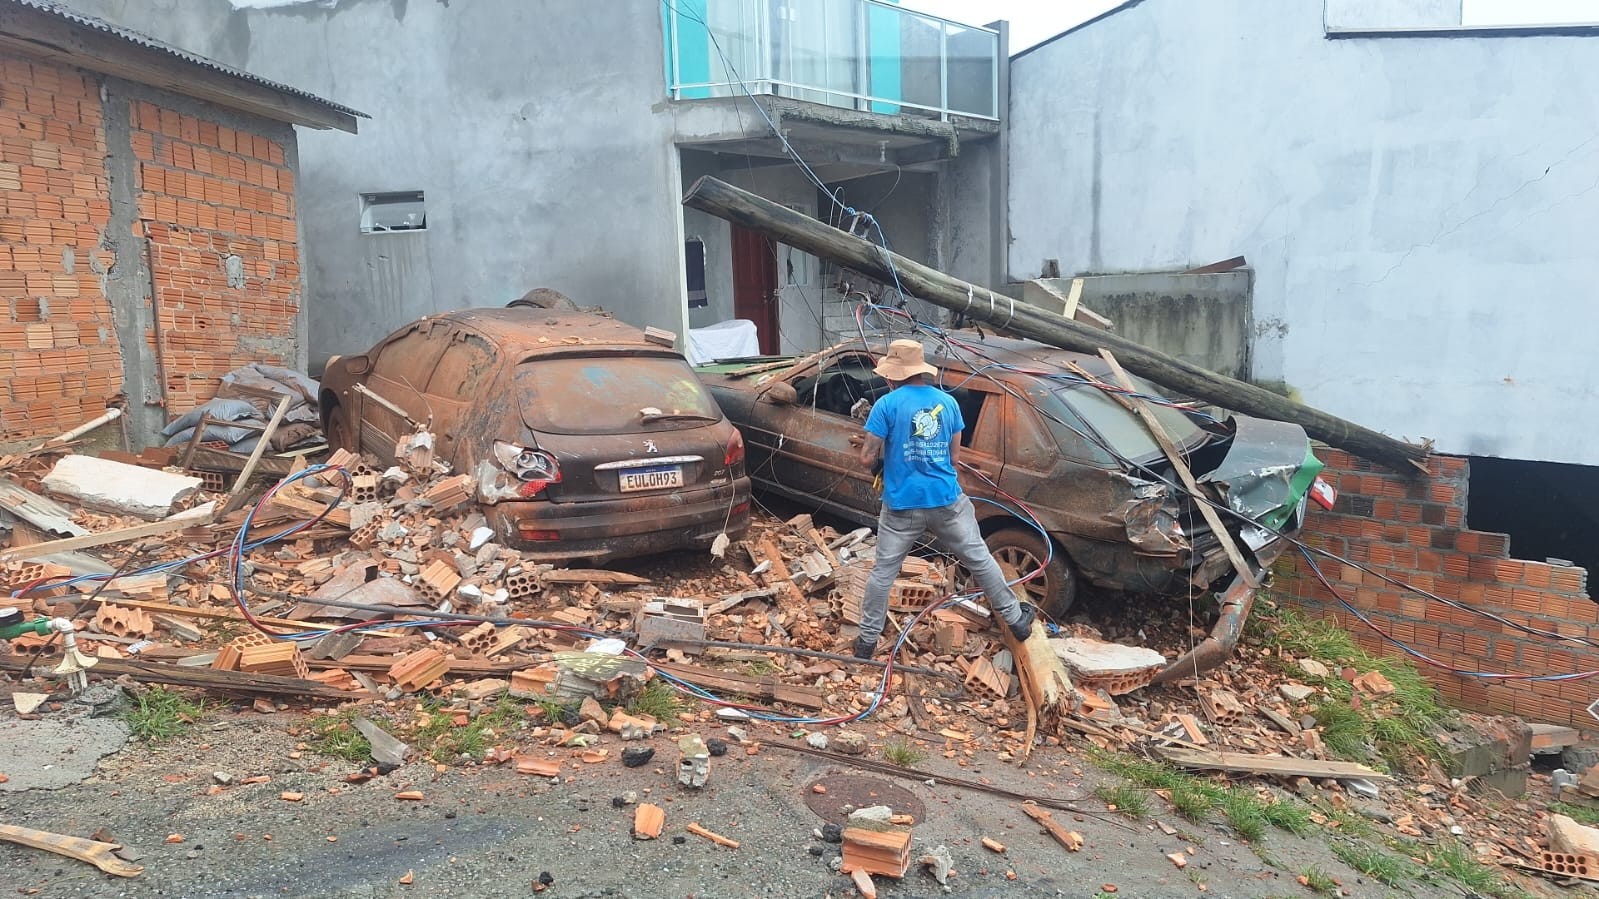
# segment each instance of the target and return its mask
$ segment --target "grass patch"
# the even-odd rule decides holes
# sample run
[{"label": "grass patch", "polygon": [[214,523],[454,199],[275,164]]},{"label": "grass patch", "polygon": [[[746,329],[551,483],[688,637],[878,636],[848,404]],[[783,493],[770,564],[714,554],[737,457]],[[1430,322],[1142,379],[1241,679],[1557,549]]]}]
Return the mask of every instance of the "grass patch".
[{"label": "grass patch", "polygon": [[1125,783],[1115,785],[1100,785],[1095,792],[1100,799],[1115,810],[1135,819],[1146,818],[1149,812],[1147,792]]},{"label": "grass patch", "polygon": [[481,760],[494,737],[515,727],[525,718],[520,706],[515,700],[505,697],[494,708],[471,719],[463,726],[456,726],[454,719],[454,711],[438,700],[426,700],[423,705],[421,723],[411,737],[418,750],[433,762],[441,764],[452,763],[463,756],[475,760]]},{"label": "grass patch", "polygon": [[647,715],[664,724],[674,724],[685,709],[685,702],[675,689],[658,678],[650,681],[641,692],[626,705],[627,712],[634,715]]},{"label": "grass patch", "polygon": [[[1302,836],[1314,830],[1310,809],[1292,800],[1274,801],[1264,800],[1249,788],[1228,786],[1215,781],[1179,771],[1160,763],[1113,753],[1094,751],[1089,753],[1095,763],[1141,788],[1168,791],[1173,806],[1185,819],[1202,824],[1218,806],[1240,838],[1253,842],[1264,837],[1269,827],[1276,827]],[[1103,787],[1097,793],[1102,800],[1112,803]]]},{"label": "grass patch", "polygon": [[1332,877],[1313,865],[1312,866],[1301,871],[1299,875],[1304,886],[1316,893],[1331,895],[1336,895],[1339,885]]},{"label": "grass patch", "polygon": [[1582,824],[1590,826],[1599,826],[1599,810],[1583,806],[1560,802],[1554,802],[1547,807],[1552,814],[1560,814],[1570,818]]},{"label": "grass patch", "polygon": [[310,721],[311,735],[305,742],[314,751],[322,755],[354,762],[364,762],[371,756],[371,745],[367,737],[354,727],[354,722],[358,715],[357,709],[350,708],[331,715],[319,715]]},{"label": "grass patch", "polygon": [[1186,819],[1194,823],[1203,823],[1214,809],[1217,803],[1216,797],[1209,791],[1197,788],[1190,784],[1183,784],[1170,789],[1171,802],[1175,810]]},{"label": "grass patch", "polygon": [[882,751],[885,759],[894,764],[904,767],[913,767],[927,758],[927,753],[905,740],[897,739],[885,743]]},{"label": "grass patch", "polygon": [[[1443,751],[1433,735],[1448,725],[1455,716],[1439,702],[1438,695],[1411,662],[1372,655],[1356,644],[1350,634],[1331,621],[1311,620],[1292,608],[1262,609],[1251,619],[1249,633],[1261,643],[1295,656],[1317,659],[1333,670],[1328,677],[1313,677],[1293,667],[1293,677],[1323,689],[1327,695],[1313,711],[1329,751],[1348,760],[1366,762],[1379,760],[1392,767],[1404,767],[1416,756],[1440,758]],[[1361,709],[1353,708],[1354,687],[1337,674],[1342,667],[1351,667],[1362,673],[1376,671],[1394,685],[1394,692],[1384,697],[1362,697]]]},{"label": "grass patch", "polygon": [[1338,841],[1331,844],[1331,851],[1342,862],[1364,875],[1369,876],[1388,886],[1397,887],[1416,877],[1417,872],[1410,861],[1364,842],[1352,842]]},{"label": "grass patch", "polygon": [[134,737],[149,743],[165,742],[186,733],[205,711],[204,703],[191,701],[181,693],[156,685],[136,695],[131,706],[122,715]]},{"label": "grass patch", "polygon": [[1268,820],[1264,812],[1264,805],[1253,796],[1240,789],[1230,789],[1224,791],[1220,799],[1220,806],[1223,813],[1236,833],[1243,839],[1253,842],[1261,839],[1265,836]]}]

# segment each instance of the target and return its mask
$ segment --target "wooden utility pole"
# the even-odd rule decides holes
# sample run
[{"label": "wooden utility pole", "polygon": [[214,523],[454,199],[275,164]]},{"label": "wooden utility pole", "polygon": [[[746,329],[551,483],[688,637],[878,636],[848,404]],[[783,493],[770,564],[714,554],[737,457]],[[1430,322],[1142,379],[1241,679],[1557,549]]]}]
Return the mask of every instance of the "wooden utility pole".
[{"label": "wooden utility pole", "polygon": [[1286,398],[1249,383],[1234,380],[1151,349],[1112,332],[1101,331],[957,279],[710,176],[700,178],[682,201],[686,205],[770,236],[788,245],[887,283],[897,282],[906,293],[1002,331],[1076,352],[1095,354],[1102,348],[1113,351],[1127,370],[1172,390],[1245,414],[1299,424],[1315,439],[1400,471],[1422,470],[1431,448],[1404,442]]}]

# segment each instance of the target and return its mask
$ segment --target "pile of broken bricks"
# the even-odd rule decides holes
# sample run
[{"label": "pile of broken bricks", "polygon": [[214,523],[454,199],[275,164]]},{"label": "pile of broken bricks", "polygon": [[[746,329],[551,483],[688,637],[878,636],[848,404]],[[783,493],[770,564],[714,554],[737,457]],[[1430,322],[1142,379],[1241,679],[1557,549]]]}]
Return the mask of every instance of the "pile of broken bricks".
[{"label": "pile of broken bricks", "polygon": [[[284,485],[263,506],[220,513],[230,502],[158,453],[106,458],[50,453],[0,458],[0,515],[12,537],[0,556],[0,604],[71,620],[100,674],[255,697],[263,712],[299,699],[323,707],[427,701],[460,721],[502,696],[573,711],[541,722],[535,737],[570,758],[492,748],[481,763],[507,764],[530,776],[562,777],[582,766],[624,764],[662,736],[663,723],[622,709],[659,674],[810,719],[847,718],[871,708],[883,671],[846,658],[875,541],[869,529],[840,532],[803,515],[786,522],[760,517],[742,544],[690,575],[567,568],[531,562],[499,543],[471,501],[476,485],[433,459],[426,441],[412,441],[390,469],[341,451],[327,461],[350,478],[331,471]],[[1149,685],[1186,634],[1168,640],[1167,652],[1108,641],[1092,626],[1073,621],[1038,637],[1071,681],[1072,711],[1039,727],[1034,745],[1076,753],[1081,741],[1111,750],[1161,751],[1180,766],[1264,776],[1293,789],[1323,791],[1337,807],[1364,802],[1321,741],[1312,710],[1319,690],[1290,674],[1329,675],[1315,659],[1292,659],[1246,644],[1228,664],[1201,677],[1153,689]],[[1023,697],[1014,646],[1004,641],[981,604],[961,603],[922,615],[900,646],[888,693],[864,723],[873,734],[802,727],[812,747],[862,754],[889,740],[908,741],[966,768],[982,753],[1019,763],[1031,749],[1025,725],[1034,709]],[[1396,784],[1371,771],[1400,833],[1452,831],[1468,821],[1478,857],[1507,859],[1579,868],[1549,845],[1535,799],[1506,807],[1483,798],[1437,764],[1421,763],[1422,775]],[[946,559],[910,557],[893,587],[889,638],[955,589],[960,575]],[[327,631],[312,642],[274,639],[243,621],[225,551],[248,516],[254,538],[321,517],[288,539],[253,548],[242,563],[249,615],[274,633]],[[846,875],[890,877],[911,850],[890,825],[844,843]],[[747,729],[751,746],[796,735],[726,708],[685,720]],[[52,658],[51,637],[13,639],[0,656],[0,671],[20,671],[36,652]],[[146,568],[191,557],[184,567],[62,587],[48,586],[60,578]],[[1346,671],[1358,695],[1379,705],[1393,689],[1377,672]],[[374,619],[442,623],[369,633],[341,629]],[[708,751],[676,747],[687,787]],[[738,841],[691,823],[690,831],[725,847]],[[642,805],[635,826],[644,835],[661,826]],[[625,653],[615,645],[595,647],[594,634],[620,636]],[[613,756],[608,740],[631,748]]]}]

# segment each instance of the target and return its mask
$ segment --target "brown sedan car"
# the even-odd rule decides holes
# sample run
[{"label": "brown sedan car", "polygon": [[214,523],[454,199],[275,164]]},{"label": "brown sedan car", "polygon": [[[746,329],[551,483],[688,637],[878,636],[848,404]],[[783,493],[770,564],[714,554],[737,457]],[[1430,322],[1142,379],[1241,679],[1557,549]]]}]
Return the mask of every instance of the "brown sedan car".
[{"label": "brown sedan car", "polygon": [[[1104,360],[1026,341],[957,331],[966,351],[960,359],[938,351],[927,360],[941,372],[934,381],[953,394],[963,413],[961,482],[974,499],[984,538],[1000,563],[1019,573],[1044,570],[1025,587],[1035,605],[1059,615],[1073,603],[1080,579],[1104,588],[1178,595],[1217,586],[1232,574],[1230,563],[1192,498],[1173,486],[1172,466],[1135,415],[1083,378],[1109,378]],[[801,359],[728,360],[698,369],[718,402],[749,440],[750,469],[757,486],[865,524],[874,524],[882,500],[857,459],[866,407],[891,389],[872,369],[888,343],[886,336],[850,341]],[[1224,421],[1197,420],[1168,405],[1156,404],[1154,413],[1183,452],[1202,486],[1232,511],[1225,524],[1256,570],[1263,571],[1287,544],[1278,533],[1296,533],[1302,525],[1305,501],[1321,468],[1301,427],[1238,415]],[[1018,500],[1030,508],[1048,538],[1017,513]],[[1140,392],[1158,399],[1159,389],[1138,380]]]},{"label": "brown sedan car", "polygon": [[359,384],[422,421],[430,420],[438,458],[477,479],[479,503],[500,540],[540,560],[603,559],[709,546],[720,533],[737,540],[749,527],[750,482],[745,472],[743,440],[679,353],[648,340],[641,330],[601,315],[517,305],[501,309],[472,309],[427,317],[399,329],[364,354],[330,359],[321,383],[320,406],[329,443],[393,462],[397,440],[413,430],[406,420],[354,390]]}]

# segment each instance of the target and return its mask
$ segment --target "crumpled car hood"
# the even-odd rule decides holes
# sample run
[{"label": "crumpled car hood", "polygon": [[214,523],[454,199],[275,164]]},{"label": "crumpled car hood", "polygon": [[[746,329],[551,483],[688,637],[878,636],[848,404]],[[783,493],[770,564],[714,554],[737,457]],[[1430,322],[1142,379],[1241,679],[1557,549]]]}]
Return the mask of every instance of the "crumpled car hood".
[{"label": "crumpled car hood", "polygon": [[1279,529],[1288,522],[1323,467],[1323,463],[1312,454],[1310,441],[1303,428],[1295,424],[1237,415],[1232,420],[1236,431],[1226,454],[1216,469],[1198,476],[1199,482],[1217,484],[1230,509],[1270,529]]}]

